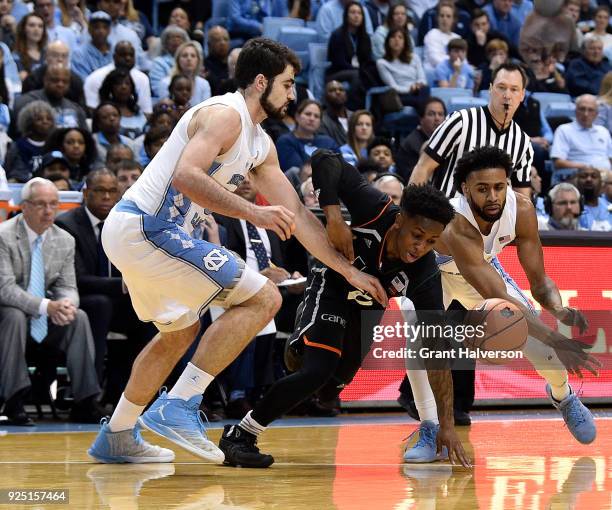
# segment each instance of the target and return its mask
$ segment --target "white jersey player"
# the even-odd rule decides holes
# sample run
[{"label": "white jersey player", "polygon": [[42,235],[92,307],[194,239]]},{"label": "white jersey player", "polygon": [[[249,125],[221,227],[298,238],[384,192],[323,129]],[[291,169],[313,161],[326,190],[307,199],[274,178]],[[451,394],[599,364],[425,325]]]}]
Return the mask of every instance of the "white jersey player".
[{"label": "white jersey player", "polygon": [[[436,245],[438,265],[441,272],[445,306],[454,309],[470,309],[485,299],[498,298],[510,301],[520,307],[527,321],[529,334],[523,352],[547,383],[546,390],[554,406],[560,410],[570,431],[579,442],[586,444],[592,442],[596,434],[595,424],[591,413],[580,401],[569,385],[566,367],[574,374],[586,369],[596,374],[598,362],[585,351],[586,345],[569,339],[545,325],[536,315],[528,300],[514,281],[503,269],[496,257],[512,240],[516,243],[519,259],[529,281],[532,295],[541,306],[566,325],[578,326],[582,332],[587,328],[586,318],[578,310],[563,306],[557,285],[546,275],[534,207],[526,197],[513,191],[508,184],[512,168],[510,158],[506,152],[495,147],[487,146],[466,153],[458,162],[454,177],[461,190],[461,195],[451,200],[456,212],[455,218],[446,228]],[[427,378],[415,372],[408,374],[423,427],[429,430],[429,424],[437,422],[436,406]],[[436,437],[423,430],[416,445],[405,453],[405,462],[424,462],[436,459]]]},{"label": "white jersey player", "polygon": [[[209,99],[185,113],[164,145],[135,184],[115,207],[105,222],[102,239],[108,257],[122,273],[138,316],[142,320],[154,322],[161,333],[146,346],[135,361],[128,384],[109,423],[104,423],[89,453],[96,460],[110,463],[133,462],[171,462],[174,458],[174,452],[145,443],[135,427],[136,422],[202,458],[220,463],[224,460],[223,454],[206,436],[199,412],[203,392],[216,375],[226,367],[276,314],[281,301],[279,292],[271,282],[248,266],[229,250],[201,239],[202,221],[210,211],[246,220],[257,226],[273,230],[284,240],[294,234],[311,254],[339,272],[356,287],[370,293],[376,300],[386,303],[386,296],[378,280],[357,270],[330,245],[321,224],[303,205],[280,169],[275,148],[259,124],[267,117],[282,118],[294,96],[294,77],[300,70],[299,60],[288,48],[268,39],[258,38],[246,42],[237,63],[236,76],[239,92]],[[200,329],[199,316],[213,302],[227,309],[203,334],[193,358],[169,393],[163,393],[143,415],[143,410],[196,337]],[[272,206],[257,206],[232,193],[247,173]]]}]

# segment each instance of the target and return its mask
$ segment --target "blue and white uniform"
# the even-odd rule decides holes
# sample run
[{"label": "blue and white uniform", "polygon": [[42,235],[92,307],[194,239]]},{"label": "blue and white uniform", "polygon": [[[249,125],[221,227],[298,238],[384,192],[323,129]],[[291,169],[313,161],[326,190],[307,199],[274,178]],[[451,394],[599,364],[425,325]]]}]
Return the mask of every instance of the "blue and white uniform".
[{"label": "blue and white uniform", "polygon": [[171,331],[183,329],[198,320],[199,315],[213,302],[219,306],[228,307],[244,302],[260,290],[268,279],[248,267],[236,254],[222,247],[202,240],[203,218],[211,212],[196,204],[173,187],[172,182],[177,162],[189,138],[186,130],[194,114],[202,108],[219,105],[235,109],[241,115],[242,129],[234,145],[225,153],[216,157],[207,174],[232,193],[242,181],[247,173],[264,162],[270,149],[270,139],[261,127],[252,122],[243,96],[239,92],[211,98],[193,107],[184,114],[159,152],[149,164],[142,175],[113,209],[105,222],[102,237],[103,246],[110,260],[121,271],[137,314],[142,321],[154,321],[160,331]]},{"label": "blue and white uniform", "polygon": [[[508,187],[505,206],[501,217],[493,225],[488,235],[481,234],[484,248],[483,257],[498,273],[505,283],[508,294],[522,302],[527,308],[532,308],[529,301],[515,282],[505,271],[497,259],[497,255],[502,251],[504,247],[512,242],[516,236],[517,199],[514,191]],[[470,309],[482,302],[483,298],[471,284],[467,282],[460,272],[452,256],[437,254],[437,262],[441,273],[445,308],[454,300],[459,301],[466,309]],[[450,201],[457,213],[464,217],[480,232],[478,225],[468,202],[464,196],[460,194]]]}]

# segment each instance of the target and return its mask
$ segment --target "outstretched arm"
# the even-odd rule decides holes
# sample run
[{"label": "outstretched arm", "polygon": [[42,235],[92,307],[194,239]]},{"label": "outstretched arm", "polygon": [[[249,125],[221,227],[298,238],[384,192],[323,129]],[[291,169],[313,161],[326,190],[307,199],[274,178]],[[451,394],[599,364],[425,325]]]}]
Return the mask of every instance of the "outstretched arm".
[{"label": "outstretched arm", "polygon": [[359,271],[355,268],[330,244],[323,226],[319,221],[301,202],[296,192],[280,169],[275,147],[271,144],[270,152],[264,163],[254,171],[252,177],[259,192],[272,204],[279,204],[295,215],[295,236],[313,256],[346,278],[353,286],[371,294],[373,298],[383,305],[387,306],[387,298],[386,293],[377,279]]},{"label": "outstretched arm", "polygon": [[529,334],[543,343],[554,348],[569,372],[580,374],[582,368],[596,374],[597,362],[584,352],[585,346],[566,337],[550,328],[528,309],[522,302],[508,294],[506,286],[501,277],[483,257],[483,243],[479,232],[462,216],[458,216],[451,224],[451,228],[444,231],[442,239],[453,257],[461,274],[470,285],[485,299],[498,298],[512,302],[522,311],[528,325]]},{"label": "outstretched arm", "polygon": [[543,252],[538,230],[537,220],[534,208],[530,200],[517,195],[518,205],[517,217],[516,242],[519,260],[529,281],[531,292],[534,298],[541,306],[566,325],[579,327],[581,334],[588,328],[588,322],[581,312],[576,309],[563,306],[560,293],[555,283],[545,272]]}]

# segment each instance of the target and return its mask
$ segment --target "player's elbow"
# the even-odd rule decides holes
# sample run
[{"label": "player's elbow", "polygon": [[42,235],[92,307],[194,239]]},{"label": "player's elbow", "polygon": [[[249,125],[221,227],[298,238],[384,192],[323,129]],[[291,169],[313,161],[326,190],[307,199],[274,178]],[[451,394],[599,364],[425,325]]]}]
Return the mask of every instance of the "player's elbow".
[{"label": "player's elbow", "polygon": [[193,183],[193,177],[192,173],[189,168],[184,166],[178,165],[175,171],[173,176],[172,185],[175,189],[181,193],[185,193],[189,188],[189,183]]}]

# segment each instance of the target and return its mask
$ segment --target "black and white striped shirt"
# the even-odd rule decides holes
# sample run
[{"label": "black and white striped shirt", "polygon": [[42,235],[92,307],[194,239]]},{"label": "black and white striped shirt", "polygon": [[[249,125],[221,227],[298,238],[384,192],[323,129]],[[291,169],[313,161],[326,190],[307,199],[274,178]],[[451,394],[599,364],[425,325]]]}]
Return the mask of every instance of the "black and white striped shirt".
[{"label": "black and white striped shirt", "polygon": [[477,147],[495,146],[507,152],[511,157],[514,169],[511,179],[513,187],[530,187],[530,170],[533,160],[533,149],[528,135],[512,120],[508,128],[502,131],[498,128],[487,107],[483,106],[460,110],[453,112],[434,132],[427,143],[425,150],[427,154],[440,164],[433,176],[433,184],[451,198],[456,191],[453,175],[456,164],[463,154]]}]

